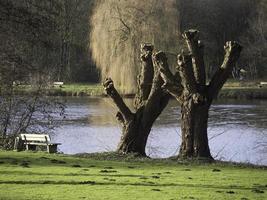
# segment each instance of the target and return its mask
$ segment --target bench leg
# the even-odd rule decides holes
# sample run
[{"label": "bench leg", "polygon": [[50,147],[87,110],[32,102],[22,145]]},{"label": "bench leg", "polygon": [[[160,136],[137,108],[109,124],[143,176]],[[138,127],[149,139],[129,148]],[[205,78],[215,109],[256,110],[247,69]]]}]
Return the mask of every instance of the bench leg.
[{"label": "bench leg", "polygon": [[36,145],[32,145],[26,144],[26,150],[36,151]]},{"label": "bench leg", "polygon": [[17,151],[22,151],[24,148],[24,144],[23,140],[19,137],[16,137],[15,139],[14,150]]},{"label": "bench leg", "polygon": [[50,153],[57,153],[57,145],[47,145],[47,152]]}]

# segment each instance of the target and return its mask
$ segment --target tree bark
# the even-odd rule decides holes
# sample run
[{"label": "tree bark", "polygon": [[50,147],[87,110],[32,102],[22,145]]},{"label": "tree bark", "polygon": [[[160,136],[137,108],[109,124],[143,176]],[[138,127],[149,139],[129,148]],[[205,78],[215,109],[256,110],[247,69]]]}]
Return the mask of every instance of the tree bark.
[{"label": "tree bark", "polygon": [[210,102],[205,102],[197,103],[193,97],[189,95],[189,96],[184,97],[184,100],[181,106],[181,121],[182,143],[180,148],[179,157],[182,158],[207,158],[212,159],[210,152],[208,141],[207,129],[208,123],[208,114],[210,106]]},{"label": "tree bark", "polygon": [[[176,98],[181,103],[181,125],[182,141],[179,153],[179,158],[198,158],[213,159],[210,152],[208,141],[207,127],[208,127],[209,108],[214,98],[215,98],[230,74],[240,54],[242,47],[236,42],[227,42],[225,46],[225,55],[224,62],[215,74],[208,85],[206,85],[205,66],[203,56],[203,44],[198,39],[198,31],[194,30],[189,30],[184,33],[183,36],[186,42],[189,53],[188,55],[183,53],[177,56],[177,62],[178,65],[177,70],[180,77],[174,81],[175,77],[166,67],[160,66],[160,70],[161,76],[164,81],[164,86],[167,85],[167,92]],[[174,90],[169,90],[168,88],[178,88]]]},{"label": "tree bark", "polygon": [[163,90],[161,85],[165,84],[160,75],[158,63],[166,62],[167,59],[164,53],[160,52],[152,56],[153,46],[148,44],[146,44],[141,46],[141,50],[142,52],[141,56],[142,66],[141,73],[138,78],[138,92],[135,99],[135,105],[136,111],[132,113],[123,100],[115,88],[113,82],[110,78],[105,81],[103,85],[107,93],[111,98],[116,106],[117,106],[119,111],[116,116],[118,121],[122,124],[122,134],[117,150],[120,153],[126,154],[129,153],[134,153],[140,156],[146,156],[145,150],[147,142],[148,137],[154,122],[161,113],[166,106],[169,100],[170,95]]}]

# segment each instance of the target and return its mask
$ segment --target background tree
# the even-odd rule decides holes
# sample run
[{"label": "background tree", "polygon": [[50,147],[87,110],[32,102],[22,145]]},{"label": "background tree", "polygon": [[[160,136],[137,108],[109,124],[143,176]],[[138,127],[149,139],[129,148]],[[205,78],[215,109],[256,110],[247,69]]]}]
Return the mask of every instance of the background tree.
[{"label": "background tree", "polygon": [[267,22],[266,24],[267,18],[267,1],[251,1],[251,8],[255,8],[251,12],[249,16],[248,24],[249,26],[247,30],[243,34],[241,38],[242,43],[246,46],[242,58],[243,63],[243,67],[249,72],[249,76],[253,79],[266,77],[267,72],[266,68],[267,56]]},{"label": "background tree", "polygon": [[[20,56],[26,64],[32,68],[31,73],[23,75],[35,81],[39,79],[45,79],[51,82],[58,80],[73,82],[99,82],[99,68],[103,79],[107,76],[112,76],[118,88],[125,93],[130,93],[136,91],[136,77],[139,72],[138,64],[139,44],[145,41],[155,44],[155,49],[162,49],[166,54],[170,63],[175,63],[175,57],[173,52],[178,52],[182,47],[182,38],[176,36],[191,27],[200,30],[206,49],[205,57],[208,79],[214,73],[223,59],[223,51],[220,47],[228,40],[234,40],[239,41],[248,47],[239,61],[238,66],[244,68],[253,79],[267,77],[264,65],[266,60],[265,43],[266,34],[265,27],[265,16],[267,12],[265,0],[170,0],[166,1],[158,0],[143,1],[139,0],[121,1],[111,0],[107,1],[91,0],[0,0],[0,31],[1,41],[0,50],[1,62],[7,61],[12,53]],[[134,75],[126,79],[128,72]],[[254,53],[250,53],[250,48]]]},{"label": "background tree", "polygon": [[182,142],[179,155],[182,158],[190,158],[194,157],[199,158],[203,157],[208,158],[212,158],[209,147],[208,142],[207,132],[208,114],[210,106],[213,100],[217,95],[231,73],[234,66],[240,54],[242,47],[236,42],[227,42],[224,47],[225,53],[224,60],[222,64],[214,74],[210,82],[206,86],[206,78],[203,49],[203,45],[201,41],[199,41],[199,33],[195,30],[189,30],[182,35],[186,42],[189,52],[178,55],[177,62],[177,72],[174,76],[165,63],[159,63],[161,75],[165,83],[163,87],[178,100],[181,105],[181,122]]},{"label": "background tree", "polygon": [[[120,91],[124,93],[132,93],[137,89],[135,85],[136,80],[136,76],[139,72],[138,67],[138,45],[144,41],[155,44],[155,48],[163,50],[166,54],[170,63],[175,63],[174,52],[179,52],[183,47],[182,37],[176,37],[186,30],[193,28],[199,30],[205,44],[205,52],[206,70],[207,78],[210,79],[216,71],[223,60],[223,48],[221,48],[227,40],[238,41],[247,45],[247,41],[252,44],[253,42],[249,35],[243,33],[251,32],[251,20],[260,6],[262,10],[267,11],[260,1],[256,0],[187,0],[165,1],[158,0],[140,1],[112,1],[97,1],[91,20],[92,29],[89,42],[95,62],[101,73],[102,79],[111,76]],[[253,55],[248,53],[239,60],[235,67],[245,68],[248,72],[252,70],[252,65],[257,69],[264,65],[264,60],[266,56],[264,48],[258,48],[257,54],[261,54],[261,59],[255,59]],[[265,72],[261,70],[261,75],[266,76]],[[254,23],[256,27],[260,28],[259,24]],[[128,73],[134,76],[128,77]],[[255,64],[254,61],[260,61]]]},{"label": "background tree", "polygon": [[[0,110],[1,114],[0,119],[0,148],[13,148],[12,144],[16,136],[20,133],[36,133],[49,132],[56,126],[56,122],[55,118],[63,114],[64,109],[64,105],[56,99],[48,98],[44,96],[44,89],[47,85],[47,79],[49,82],[49,64],[54,63],[55,58],[53,54],[55,45],[51,39],[53,32],[56,28],[56,24],[55,20],[56,16],[56,2],[50,1],[40,1],[37,3],[34,1],[12,1],[4,0],[0,2],[1,29],[0,34],[1,38],[0,53]],[[18,95],[19,85],[22,83],[32,87],[36,90],[30,96],[22,96]]]},{"label": "background tree", "polygon": [[[56,26],[55,20],[56,16],[55,8],[54,4],[48,2],[40,2],[40,4],[35,4],[34,1],[17,1],[3,0],[0,7],[1,9],[1,43],[0,47],[1,65],[0,64],[1,70],[14,68],[12,69],[19,73],[15,73],[20,76],[20,81],[28,82],[33,81],[48,73],[48,66],[52,69],[56,65],[52,65],[55,59],[54,52],[55,43],[50,39],[54,33]],[[2,78],[7,77],[5,73],[2,70],[1,76]],[[18,77],[16,77],[17,81]]]},{"label": "background tree", "polygon": [[91,58],[91,54],[88,48],[88,35],[90,30],[90,26],[88,20],[91,15],[92,10],[94,1],[92,0],[59,0],[60,7],[59,12],[59,17],[57,18],[59,39],[60,51],[60,57],[56,79],[59,80],[80,82],[89,81],[94,82],[98,81],[98,74],[94,63]]},{"label": "background tree", "polygon": [[[199,30],[202,39],[205,44],[205,52],[206,70],[207,77],[210,79],[217,69],[223,59],[223,48],[221,48],[225,43],[227,41],[240,41],[240,38],[246,29],[247,31],[250,13],[253,12],[254,6],[251,0],[237,0],[233,1],[229,0],[183,0],[178,0],[178,8],[180,16],[180,29],[182,34],[187,29],[193,28]],[[241,60],[240,65],[244,65]]]},{"label": "background tree", "polygon": [[121,123],[122,127],[122,134],[120,142],[117,151],[121,153],[136,153],[137,155],[144,156],[146,155],[145,149],[148,137],[151,129],[154,122],[161,113],[166,106],[168,102],[170,96],[163,91],[161,87],[163,83],[162,79],[159,72],[158,63],[162,62],[167,65],[167,59],[165,54],[161,52],[157,53],[152,57],[153,46],[146,44],[141,47],[142,52],[141,57],[142,63],[141,72],[138,78],[138,91],[136,95],[135,102],[135,107],[136,111],[133,113],[124,102],[122,98],[117,91],[114,86],[113,82],[110,78],[106,79],[103,85],[107,93],[112,99],[119,111],[116,116],[117,120]]},{"label": "background tree", "polygon": [[[98,81],[98,73],[91,58],[87,40],[90,27],[88,24],[88,19],[91,14],[92,5],[93,1],[83,0],[76,0],[72,1],[66,0],[4,0],[0,2],[1,15],[0,13],[1,29],[1,45],[0,54],[2,62],[7,62],[11,55],[20,56],[26,64],[32,68],[31,73],[25,74],[28,80],[36,81],[40,78],[46,79],[47,82],[52,82],[57,80],[66,81],[75,81],[80,82],[85,81],[90,82],[94,82]],[[23,71],[23,66],[18,65],[15,66]],[[26,70],[24,72],[30,72]]]},{"label": "background tree", "polygon": [[91,19],[92,30],[90,36],[90,41],[89,43],[92,50],[93,57],[97,66],[101,71],[102,80],[108,77],[112,77],[118,89],[124,93],[133,93],[137,90],[136,83],[137,79],[136,78],[139,73],[139,52],[136,50],[139,49],[139,45],[145,41],[156,45],[155,48],[164,50],[166,52],[177,52],[177,45],[174,45],[173,40],[176,36],[178,32],[176,1],[172,0],[165,1],[159,0],[150,0],[146,1],[140,0],[135,0],[123,1],[112,0],[108,1],[98,1]]}]

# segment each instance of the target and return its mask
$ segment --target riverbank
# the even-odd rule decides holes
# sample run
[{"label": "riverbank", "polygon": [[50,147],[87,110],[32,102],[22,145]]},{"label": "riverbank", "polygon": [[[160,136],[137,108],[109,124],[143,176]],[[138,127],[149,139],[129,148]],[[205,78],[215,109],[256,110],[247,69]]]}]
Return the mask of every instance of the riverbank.
[{"label": "riverbank", "polygon": [[[89,84],[81,83],[78,83],[74,84],[65,84],[62,86],[49,87],[42,89],[42,93],[43,92],[48,96],[105,96],[103,88],[104,87],[100,84],[95,84],[87,83]],[[17,94],[24,95],[29,95],[36,92],[37,91],[36,89],[29,86],[20,85],[20,86],[15,87],[15,91]]]},{"label": "riverbank", "polygon": [[84,154],[77,156],[70,156],[59,154],[53,155],[41,152],[36,153],[30,152],[22,152],[0,151],[0,200],[53,199],[59,199],[63,200],[72,199],[89,199],[100,200],[107,199],[112,200],[129,199],[127,200],[136,199],[144,200],[155,199],[203,199],[207,200],[211,199],[222,200],[228,199],[249,200],[247,199],[259,200],[267,198],[267,177],[266,168],[247,165],[237,165],[226,163],[196,163],[192,164],[186,163],[179,163],[174,160],[156,160],[128,157],[119,157],[108,154]]},{"label": "riverbank", "polygon": [[[218,98],[241,99],[267,99],[267,86],[263,87],[259,87],[259,82],[244,82],[228,81],[218,95]],[[43,91],[49,96],[97,96],[102,97],[106,96],[102,84],[94,84],[78,83],[76,84],[66,84],[61,87],[53,87],[47,88]],[[36,90],[28,86],[20,86],[16,89],[16,93],[24,95],[28,95],[34,93]],[[134,97],[134,94],[125,94],[124,97]]]}]

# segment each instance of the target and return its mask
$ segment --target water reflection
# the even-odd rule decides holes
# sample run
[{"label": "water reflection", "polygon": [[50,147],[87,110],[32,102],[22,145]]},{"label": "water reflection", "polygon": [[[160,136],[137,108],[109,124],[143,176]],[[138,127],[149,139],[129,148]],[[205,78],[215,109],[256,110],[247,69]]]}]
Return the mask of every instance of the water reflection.
[{"label": "water reflection", "polygon": [[[209,122],[209,134],[211,151],[214,157],[218,159],[267,165],[267,154],[266,150],[267,140],[267,112],[266,101],[217,101],[211,108]],[[114,107],[110,99],[106,98],[89,98],[83,97],[73,98],[67,97],[66,100],[67,107],[65,120],[60,122],[61,124],[60,128],[56,129],[54,136],[54,140],[62,143],[60,150],[69,154],[85,152],[98,152],[115,150],[120,137],[120,127],[114,117],[117,111],[116,107]],[[157,120],[149,137],[147,148],[147,154],[152,157],[167,157],[177,155],[179,149],[180,139],[180,108],[176,101],[172,100],[167,107]],[[132,99],[125,99],[128,105],[132,106]]]}]

